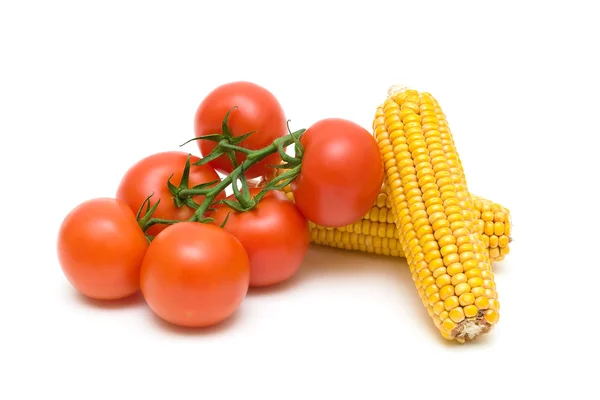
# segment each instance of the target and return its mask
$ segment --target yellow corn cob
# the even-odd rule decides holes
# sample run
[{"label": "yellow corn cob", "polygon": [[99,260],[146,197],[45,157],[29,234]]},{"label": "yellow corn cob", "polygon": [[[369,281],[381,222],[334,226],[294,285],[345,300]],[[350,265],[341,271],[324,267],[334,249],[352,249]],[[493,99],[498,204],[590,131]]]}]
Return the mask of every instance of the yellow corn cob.
[{"label": "yellow corn cob", "polygon": [[[404,253],[398,242],[399,234],[394,221],[389,198],[386,192],[386,185],[384,185],[375,203],[369,213],[353,224],[338,228],[326,228],[310,222],[311,240],[315,244],[338,248],[392,256],[404,257]],[[490,259],[494,262],[502,261],[509,252],[510,234],[510,214],[509,210],[487,199],[472,195],[474,200],[477,232],[482,234],[485,248],[489,253]],[[293,194],[289,185],[281,190],[293,201]]]},{"label": "yellow corn cob", "polygon": [[473,339],[489,331],[499,318],[499,304],[489,257],[485,251],[482,236],[478,232],[474,200],[469,193],[462,166],[444,115],[436,100],[430,94],[409,90],[392,88],[383,105],[378,107],[373,124],[374,134],[383,156],[392,212],[399,232],[399,242],[406,256],[416,287],[424,305],[444,338],[456,340],[460,342]]}]

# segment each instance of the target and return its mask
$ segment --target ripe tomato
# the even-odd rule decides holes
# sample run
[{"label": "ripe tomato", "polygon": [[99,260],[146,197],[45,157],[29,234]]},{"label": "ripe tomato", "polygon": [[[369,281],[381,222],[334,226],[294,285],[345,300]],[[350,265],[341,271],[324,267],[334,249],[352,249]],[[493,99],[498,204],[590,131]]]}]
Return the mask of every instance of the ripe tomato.
[{"label": "ripe tomato", "polygon": [[[278,191],[270,191],[264,196],[253,210],[241,213],[236,212],[224,204],[219,204],[211,215],[219,226],[230,213],[224,228],[240,240],[247,252],[250,259],[250,286],[254,287],[271,285],[282,282],[290,278],[299,270],[309,246],[310,234],[307,220],[290,200],[282,193]],[[256,195],[261,189],[253,188],[249,190],[252,196]]]},{"label": "ripe tomato", "polygon": [[229,317],[240,305],[248,290],[250,269],[248,257],[241,243],[232,235],[216,226],[195,222],[181,222],[167,228],[151,242],[143,261],[140,280],[142,293],[149,306],[159,317],[173,324],[191,327],[202,327],[215,324]]},{"label": "ripe tomato", "polygon": [[100,198],[84,202],[72,210],[62,222],[58,235],[58,259],[65,276],[79,292],[91,298],[106,300],[124,298],[139,291],[139,280],[141,264],[148,245],[146,238],[138,224],[134,214],[126,204],[116,199]]},{"label": "ripe tomato", "polygon": [[331,118],[322,120],[309,127],[300,139],[305,149],[300,174],[292,183],[292,188],[296,205],[305,216],[314,223],[328,227],[341,227],[358,221],[368,212],[375,202],[383,182],[384,174],[382,157],[378,146],[372,135],[365,129],[353,122],[342,119]]},{"label": "ripe tomato", "polygon": [[[117,198],[127,203],[136,214],[144,201],[150,194],[154,193],[151,199],[152,205],[159,199],[162,199],[153,217],[174,220],[188,220],[195,211],[187,205],[178,208],[168,187],[167,182],[172,173],[171,181],[176,187],[180,184],[183,170],[188,156],[186,152],[170,151],[153,154],[137,162],[124,174],[117,191]],[[189,187],[221,179],[211,166],[205,164],[200,166],[190,166]],[[167,225],[154,225],[148,229],[147,234],[155,236],[164,229]],[[199,204],[203,202],[204,196],[196,196],[192,198]],[[193,156],[189,159],[191,164],[199,160],[198,157]],[[225,197],[224,193],[217,195],[217,200]]]},{"label": "ripe tomato", "polygon": [[[287,126],[284,112],[280,104],[273,94],[264,88],[253,83],[241,81],[225,84],[216,88],[206,96],[197,109],[195,116],[195,136],[199,137],[212,134],[222,133],[222,123],[227,113],[232,107],[238,106],[230,112],[228,123],[232,136],[237,137],[252,131],[256,131],[238,145],[250,149],[258,149],[268,146],[277,138],[287,134]],[[280,156],[276,153],[267,157],[245,171],[245,175],[248,179],[264,175],[271,168],[267,167],[281,162]],[[229,174],[233,169],[230,159],[224,155],[210,162],[211,166],[220,173]],[[215,148],[216,142],[205,140],[197,140],[202,155],[205,157]],[[238,151],[236,157],[238,163],[244,162],[246,156]]]}]

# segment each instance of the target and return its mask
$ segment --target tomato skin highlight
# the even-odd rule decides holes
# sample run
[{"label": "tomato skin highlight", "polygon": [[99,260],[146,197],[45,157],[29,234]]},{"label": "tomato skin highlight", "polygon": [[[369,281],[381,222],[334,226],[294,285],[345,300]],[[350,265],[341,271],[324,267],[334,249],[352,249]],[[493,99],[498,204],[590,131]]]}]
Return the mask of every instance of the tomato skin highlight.
[{"label": "tomato skin highlight", "polygon": [[[245,248],[250,260],[250,287],[259,287],[277,284],[287,280],[294,276],[300,268],[309,247],[310,237],[308,222],[292,201],[279,191],[270,191],[264,196],[253,210],[241,213],[236,212],[224,204],[219,204],[211,215],[215,220],[215,224],[220,226],[230,212],[224,229],[238,238]],[[251,188],[250,193],[253,197],[261,190],[257,188]],[[235,199],[231,195],[229,199]]]},{"label": "tomato skin highlight", "polygon": [[319,121],[308,128],[300,140],[305,148],[300,175],[293,181],[292,186],[295,202],[302,213],[312,222],[327,227],[341,227],[358,221],[370,210],[378,195],[384,178],[383,160],[378,146],[372,135],[366,130],[354,122],[337,118],[330,118]]},{"label": "tomato skin highlight", "polygon": [[[238,145],[242,147],[255,150],[268,146],[277,138],[287,134],[287,124],[284,112],[280,104],[273,94],[266,89],[251,82],[240,81],[225,84],[218,87],[209,93],[202,101],[197,109],[194,120],[195,136],[199,137],[212,134],[222,133],[222,123],[228,111],[236,106],[230,113],[228,124],[234,138],[252,131],[256,131]],[[265,175],[269,169],[268,165],[273,165],[281,163],[281,158],[276,152],[257,163],[245,171],[245,177],[249,179]],[[226,154],[209,163],[215,170],[226,175],[232,172],[233,166]],[[215,142],[204,140],[197,141],[202,156],[206,157],[215,147]],[[247,158],[244,154],[237,152],[235,157],[239,165]]]},{"label": "tomato skin highlight", "polygon": [[[134,213],[138,211],[143,202],[150,194],[154,193],[150,201],[154,205],[159,198],[161,201],[153,217],[158,218],[184,221],[189,219],[194,214],[194,210],[187,206],[177,207],[167,184],[169,177],[173,174],[171,181],[176,187],[180,184],[183,170],[189,153],[174,151],[168,151],[150,155],[137,162],[128,169],[121,180],[116,194],[117,198],[127,203]],[[190,166],[189,187],[213,181],[220,181],[220,178],[213,168],[206,164],[199,166]],[[149,228],[147,233],[154,236],[166,228],[166,225],[158,224]],[[205,196],[194,196],[193,199],[200,205]],[[199,160],[197,156],[190,156],[190,164]],[[222,193],[217,196],[216,200],[224,198],[226,194]]]},{"label": "tomato skin highlight", "polygon": [[67,279],[79,292],[88,297],[101,300],[113,300],[127,297],[136,293],[139,289],[139,280],[141,264],[149,243],[137,222],[134,214],[126,204],[116,199],[106,198],[99,198],[86,201],[74,208],[64,219],[59,229],[57,246],[59,263]]},{"label": "tomato skin highlight", "polygon": [[140,280],[142,293],[151,310],[162,319],[176,325],[190,327],[204,327],[216,324],[230,317],[239,307],[248,292],[250,270],[248,257],[241,243],[234,236],[220,228],[213,225],[194,222],[182,222],[168,227],[151,242],[143,261]]}]

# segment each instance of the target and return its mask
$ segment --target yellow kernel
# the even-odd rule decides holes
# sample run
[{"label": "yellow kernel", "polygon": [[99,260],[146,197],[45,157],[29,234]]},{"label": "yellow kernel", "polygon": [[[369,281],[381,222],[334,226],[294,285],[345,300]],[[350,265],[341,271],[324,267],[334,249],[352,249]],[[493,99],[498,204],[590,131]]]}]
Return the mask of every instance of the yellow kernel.
[{"label": "yellow kernel", "polygon": [[501,222],[495,222],[494,225],[494,234],[498,236],[502,235],[504,232],[504,224]]},{"label": "yellow kernel", "polygon": [[479,311],[477,307],[473,305],[466,305],[463,310],[466,317],[469,318],[475,317],[477,315]]},{"label": "yellow kernel", "polygon": [[436,241],[433,240],[426,243],[422,247],[422,251],[425,255],[426,254],[432,251],[438,250],[438,245]]},{"label": "yellow kernel", "polygon": [[466,293],[470,292],[470,287],[468,283],[459,283],[459,284],[455,286],[455,294],[458,296],[463,295],[461,294]]},{"label": "yellow kernel", "polygon": [[464,310],[462,308],[458,307],[453,309],[449,312],[449,316],[454,322],[458,323],[464,320],[465,318]]},{"label": "yellow kernel", "polygon": [[445,211],[448,216],[461,213],[463,211],[461,207],[458,205],[451,205],[447,207],[446,207]]},{"label": "yellow kernel", "polygon": [[449,296],[444,302],[444,307],[446,311],[449,311],[459,306],[459,300],[457,296]]},{"label": "yellow kernel", "polygon": [[485,289],[489,289],[494,290],[496,286],[494,281],[489,279],[484,279],[483,282],[483,286]]},{"label": "yellow kernel", "polygon": [[494,220],[499,223],[502,223],[506,221],[506,214],[503,212],[499,211],[495,213]]},{"label": "yellow kernel", "polygon": [[451,282],[451,276],[446,273],[442,275],[441,275],[435,280],[435,284],[439,287],[442,287],[450,284]]},{"label": "yellow kernel", "polygon": [[494,234],[494,223],[489,221],[485,223],[484,229],[484,233],[489,236],[490,236]]},{"label": "yellow kernel", "polygon": [[442,249],[441,253],[444,254],[443,250],[444,248],[445,247],[449,245],[453,245],[456,243],[456,239],[454,236],[450,235],[445,235],[447,236],[442,237],[438,242]]},{"label": "yellow kernel", "polygon": [[433,272],[434,271],[439,268],[445,266],[443,265],[443,261],[441,258],[437,258],[429,262],[428,266],[429,270]]},{"label": "yellow kernel", "polygon": [[484,295],[489,299],[495,299],[497,298],[497,294],[494,290],[490,289],[484,289]]},{"label": "yellow kernel", "polygon": [[490,309],[485,312],[485,318],[488,323],[492,324],[496,324],[498,321],[500,316],[497,310],[494,310]]},{"label": "yellow kernel", "polygon": [[440,252],[444,258],[445,257],[448,255],[455,254],[458,252],[458,248],[456,245],[452,244],[451,245],[447,245],[441,248],[440,251]]},{"label": "yellow kernel", "polygon": [[493,221],[494,219],[494,213],[491,211],[486,211],[481,214],[481,218],[482,220],[487,222],[488,221]]},{"label": "yellow kernel", "polygon": [[446,285],[439,290],[440,298],[441,300],[445,300],[449,297],[454,295],[454,286],[450,285]]},{"label": "yellow kernel", "polygon": [[429,305],[433,306],[433,305],[439,301],[440,301],[439,293],[435,293],[431,295],[430,294],[428,301],[429,299]]},{"label": "yellow kernel", "polygon": [[498,241],[498,245],[500,248],[504,248],[508,246],[509,242],[509,238],[505,235],[501,235],[503,236],[500,236]]},{"label": "yellow kernel", "polygon": [[500,304],[498,300],[496,299],[489,299],[489,309],[492,309],[498,311],[500,310]]},{"label": "yellow kernel", "polygon": [[445,318],[442,323],[442,327],[446,332],[451,333],[452,331],[456,326],[455,322],[451,321],[453,320],[449,318]]},{"label": "yellow kernel", "polygon": [[421,281],[421,285],[425,288],[429,287],[430,285],[435,284],[436,280],[433,276],[428,276]]},{"label": "yellow kernel", "polygon": [[450,253],[452,254],[447,254],[447,255],[443,257],[444,265],[448,266],[454,263],[456,263],[460,261],[460,259],[459,255],[455,253]]},{"label": "yellow kernel", "polygon": [[435,285],[429,285],[425,290],[425,294],[426,296],[430,296],[439,291],[438,287]]},{"label": "yellow kernel", "polygon": [[483,279],[479,277],[472,277],[474,278],[469,278],[467,282],[472,288],[479,287],[483,286]]},{"label": "yellow kernel", "polygon": [[470,251],[468,251],[460,254],[459,258],[461,263],[464,263],[474,258],[474,253]]},{"label": "yellow kernel", "polygon": [[[448,340],[450,341],[455,340],[460,343],[464,343],[465,340],[460,338],[454,338],[451,333],[446,331],[442,328],[441,328],[440,332],[443,338]],[[438,329],[440,329],[440,326],[438,326]]]},{"label": "yellow kernel", "polygon": [[425,258],[424,256],[425,261],[429,263],[430,267],[429,266],[430,270],[432,269],[431,265],[433,260],[439,259],[439,263],[443,264],[443,260],[441,259],[441,255],[439,252],[439,250],[432,250],[432,251],[425,253]]},{"label": "yellow kernel", "polygon": [[432,275],[432,272],[427,268],[423,268],[425,269],[420,270],[418,275],[419,279],[423,280],[424,279],[427,277]]},{"label": "yellow kernel", "polygon": [[467,277],[468,278],[481,277],[482,273],[480,269],[478,268],[471,268],[465,272],[465,274]]},{"label": "yellow kernel", "polygon": [[482,296],[475,299],[475,306],[479,309],[484,310],[488,308],[489,306],[489,299],[484,296]]},{"label": "yellow kernel", "polygon": [[446,226],[435,226],[439,221],[435,224],[432,224],[432,228],[434,229],[435,235],[436,240],[440,240],[442,238],[446,236],[452,236],[452,230],[450,229]]},{"label": "yellow kernel", "polygon": [[443,310],[444,312],[444,301],[439,301],[435,303],[433,307],[433,312],[436,314],[434,315],[439,315]]},{"label": "yellow kernel", "polygon": [[446,274],[446,272],[447,272],[445,267],[441,267],[433,271],[433,277],[437,279],[440,276]]},{"label": "yellow kernel", "polygon": [[452,276],[456,275],[456,274],[464,272],[463,271],[463,265],[460,263],[454,263],[447,267],[447,273]]},{"label": "yellow kernel", "polygon": [[474,247],[472,243],[470,243],[470,238],[469,241],[464,243],[465,244],[461,244],[459,248],[459,253],[472,252],[474,252]]},{"label": "yellow kernel", "polygon": [[473,260],[469,260],[464,263],[463,264],[464,271],[467,271],[478,266],[478,262],[476,260],[472,259]]},{"label": "yellow kernel", "polygon": [[498,236],[494,235],[491,235],[489,238],[489,247],[492,248],[497,248],[499,243]]},{"label": "yellow kernel", "polygon": [[[490,248],[489,251],[489,255],[491,259],[496,259],[500,256],[501,252],[499,248],[497,247],[495,248]],[[507,249],[508,251],[508,248],[504,248],[501,250]]]},{"label": "yellow kernel", "polygon": [[475,300],[475,298],[472,293],[463,293],[463,294],[459,296],[459,302],[462,307],[469,305],[474,304]]},{"label": "yellow kernel", "polygon": [[448,311],[442,311],[439,315],[440,319],[443,320],[447,318],[448,318],[448,313],[449,315]]},{"label": "yellow kernel", "polygon": [[476,298],[487,295],[486,294],[486,290],[490,290],[482,287],[473,287],[472,285],[471,290],[471,292]]},{"label": "yellow kernel", "polygon": [[451,284],[456,286],[458,284],[467,282],[468,279],[464,273],[459,273],[453,276],[452,275],[452,279]]}]

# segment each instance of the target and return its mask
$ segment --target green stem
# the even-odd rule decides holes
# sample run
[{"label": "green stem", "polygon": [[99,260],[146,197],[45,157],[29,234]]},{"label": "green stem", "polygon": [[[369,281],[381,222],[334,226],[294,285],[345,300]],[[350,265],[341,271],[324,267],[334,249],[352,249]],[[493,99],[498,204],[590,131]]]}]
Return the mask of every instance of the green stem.
[{"label": "green stem", "polygon": [[184,198],[203,194],[205,198],[189,221],[197,221],[201,219],[207,210],[213,203],[217,195],[227,188],[242,171],[245,171],[258,162],[270,155],[278,152],[279,148],[288,146],[297,142],[299,138],[306,130],[302,129],[288,135],[275,139],[272,144],[261,149],[252,151],[247,154],[246,160],[235,169],[219,183],[209,189],[184,189],[179,192],[179,197]]},{"label": "green stem", "polygon": [[170,220],[158,218],[151,218],[150,220],[146,221],[143,225],[143,231],[146,232],[151,226],[159,224],[170,225],[177,223],[182,221],[174,220]]},{"label": "green stem", "polygon": [[252,150],[235,145],[230,144],[223,141],[219,143],[219,147],[220,146],[225,149],[237,151],[242,153],[248,155],[252,153]]}]

